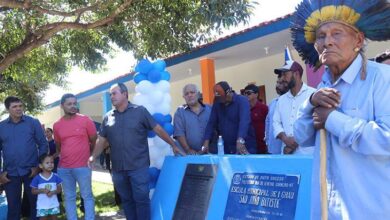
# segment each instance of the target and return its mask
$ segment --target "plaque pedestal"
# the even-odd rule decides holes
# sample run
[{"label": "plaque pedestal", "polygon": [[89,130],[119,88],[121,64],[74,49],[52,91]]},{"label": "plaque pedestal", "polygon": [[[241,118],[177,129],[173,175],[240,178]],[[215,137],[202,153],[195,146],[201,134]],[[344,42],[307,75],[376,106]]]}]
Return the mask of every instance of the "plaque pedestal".
[{"label": "plaque pedestal", "polygon": [[[179,197],[188,164],[205,164],[216,165],[216,175],[208,206],[204,208],[206,219],[212,220],[225,219],[245,219],[248,212],[253,216],[257,217],[261,216],[265,219],[284,219],[279,216],[287,217],[293,213],[294,219],[301,220],[310,219],[310,203],[312,160],[312,156],[276,155],[248,155],[244,156],[236,155],[227,155],[223,156],[209,155],[202,156],[170,157],[166,158],[160,174],[152,200],[152,220],[170,220],[174,218],[175,212],[175,208],[180,207]],[[189,213],[185,219],[198,219]],[[194,204],[194,208],[199,208],[199,205]],[[280,207],[286,203],[288,207]],[[267,178],[269,181],[259,181]],[[188,201],[184,204],[188,207]],[[226,208],[230,209],[225,213]],[[236,217],[231,217],[233,213]]]}]

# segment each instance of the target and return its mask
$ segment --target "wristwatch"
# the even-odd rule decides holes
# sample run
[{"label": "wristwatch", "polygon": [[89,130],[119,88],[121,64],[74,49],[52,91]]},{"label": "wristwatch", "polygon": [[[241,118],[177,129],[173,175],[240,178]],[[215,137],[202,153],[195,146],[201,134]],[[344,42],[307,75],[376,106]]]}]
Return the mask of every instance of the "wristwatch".
[{"label": "wristwatch", "polygon": [[237,143],[239,143],[243,145],[245,144],[245,140],[244,139],[240,137],[240,138],[237,139]]}]

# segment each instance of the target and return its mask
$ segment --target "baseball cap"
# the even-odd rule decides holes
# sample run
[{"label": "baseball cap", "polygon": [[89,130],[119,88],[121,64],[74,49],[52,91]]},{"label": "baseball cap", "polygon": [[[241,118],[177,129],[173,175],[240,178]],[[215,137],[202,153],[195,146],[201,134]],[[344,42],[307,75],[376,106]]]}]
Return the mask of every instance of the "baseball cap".
[{"label": "baseball cap", "polygon": [[283,67],[275,69],[274,68],[274,73],[276,74],[280,74],[289,71],[297,71],[301,74],[303,74],[303,69],[301,65],[297,62],[296,61],[288,60]]},{"label": "baseball cap", "polygon": [[258,93],[258,87],[254,84],[251,84],[247,85],[244,89],[244,91],[251,91],[253,93]]}]

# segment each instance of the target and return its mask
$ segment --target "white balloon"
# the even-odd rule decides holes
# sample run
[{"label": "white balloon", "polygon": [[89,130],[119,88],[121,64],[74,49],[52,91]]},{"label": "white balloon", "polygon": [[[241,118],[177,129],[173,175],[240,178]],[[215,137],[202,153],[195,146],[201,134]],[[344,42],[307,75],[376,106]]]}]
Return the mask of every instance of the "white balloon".
[{"label": "white balloon", "polygon": [[136,85],[135,90],[135,91],[143,94],[147,94],[153,91],[154,87],[151,82],[147,80],[144,80],[140,82]]},{"label": "white balloon", "polygon": [[170,105],[166,103],[161,104],[158,108],[158,112],[163,113],[161,114],[165,115],[170,113]]},{"label": "white balloon", "polygon": [[159,82],[155,84],[158,90],[159,90],[164,93],[168,92],[169,94],[170,88],[170,83],[168,81],[164,80],[160,80]]},{"label": "white balloon", "polygon": [[137,105],[144,105],[146,102],[147,101],[146,96],[140,93],[136,93],[134,97],[133,98],[133,103]]},{"label": "white balloon", "polygon": [[155,162],[156,165],[155,166],[156,168],[161,169],[162,166],[165,158],[165,156],[162,156],[158,158]]},{"label": "white balloon", "polygon": [[151,104],[150,103],[146,103],[144,106],[148,111],[149,113],[153,115],[155,112],[156,114],[156,110],[155,107]]},{"label": "white balloon", "polygon": [[149,102],[153,105],[157,107],[163,100],[164,96],[162,92],[158,90],[156,90],[152,92],[149,95]]},{"label": "white balloon", "polygon": [[166,104],[171,105],[172,98],[171,97],[170,93],[166,93],[164,94],[163,103]]}]

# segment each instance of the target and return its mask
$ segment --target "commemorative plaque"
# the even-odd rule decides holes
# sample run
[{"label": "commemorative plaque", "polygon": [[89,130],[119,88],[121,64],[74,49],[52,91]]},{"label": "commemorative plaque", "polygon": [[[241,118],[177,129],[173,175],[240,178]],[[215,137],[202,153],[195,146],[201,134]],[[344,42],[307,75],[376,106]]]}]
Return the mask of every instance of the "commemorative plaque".
[{"label": "commemorative plaque", "polygon": [[294,219],[298,194],[300,175],[287,175],[277,174],[255,173],[235,173],[232,179],[224,215],[225,220],[257,219],[260,220],[289,220]]},{"label": "commemorative plaque", "polygon": [[209,202],[212,192],[213,186],[215,181],[217,170],[217,165],[209,164],[187,164],[185,174],[181,186],[179,195],[174,212],[173,220],[203,220],[206,218]]}]

